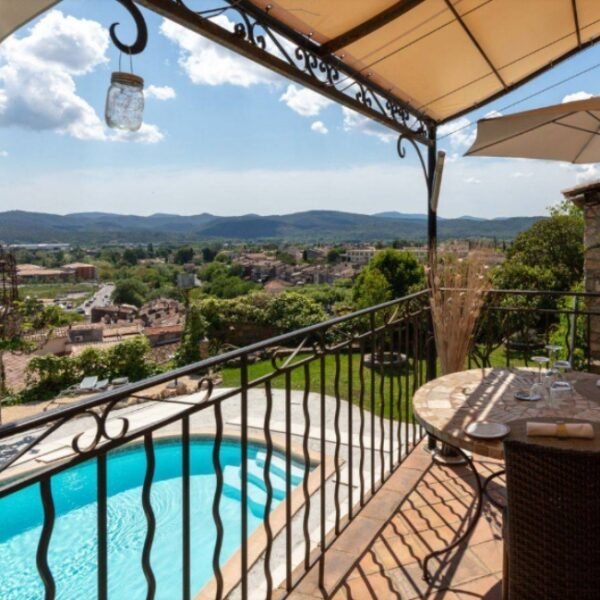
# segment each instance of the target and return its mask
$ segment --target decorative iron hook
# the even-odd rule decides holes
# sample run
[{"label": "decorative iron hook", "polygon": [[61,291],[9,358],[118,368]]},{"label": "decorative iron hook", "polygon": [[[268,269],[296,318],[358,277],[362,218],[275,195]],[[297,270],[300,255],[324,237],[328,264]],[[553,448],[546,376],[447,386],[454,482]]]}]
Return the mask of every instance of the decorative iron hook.
[{"label": "decorative iron hook", "polygon": [[428,191],[431,193],[430,186],[430,180],[428,170],[425,163],[421,149],[418,145],[413,138],[405,134],[401,134],[398,139],[397,144],[397,150],[398,156],[402,159],[404,159],[406,155],[406,149],[403,145],[403,141],[408,141],[414,148],[416,152],[420,162],[422,168]]},{"label": "decorative iron hook", "polygon": [[130,14],[135,22],[137,33],[136,39],[132,45],[123,44],[116,36],[116,28],[119,24],[119,22],[114,23],[110,26],[109,31],[112,42],[120,51],[131,56],[143,52],[147,45],[148,35],[147,26],[144,18],[140,10],[132,0],[117,0]]}]

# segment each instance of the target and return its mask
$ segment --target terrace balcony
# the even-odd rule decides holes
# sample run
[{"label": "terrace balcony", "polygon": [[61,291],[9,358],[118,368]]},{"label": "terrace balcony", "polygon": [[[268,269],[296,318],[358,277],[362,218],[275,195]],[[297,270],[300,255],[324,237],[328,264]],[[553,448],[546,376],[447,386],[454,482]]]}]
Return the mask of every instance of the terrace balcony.
[{"label": "terrace balcony", "polygon": [[[413,414],[412,397],[437,371],[427,290],[218,356],[24,420],[7,423],[0,428],[0,508],[11,525],[0,540],[1,588],[19,599],[19,589],[36,598],[69,598],[85,586],[92,596],[167,598],[500,598],[502,577],[502,510],[488,502],[466,543],[428,562],[429,580],[423,579],[423,559],[464,534],[476,510],[476,480],[468,466],[441,466],[431,460],[428,436]],[[598,314],[587,308],[591,293],[490,291],[467,368],[531,366],[530,357],[559,336],[580,370],[591,369],[590,332]],[[501,461],[475,456],[475,465],[481,476],[499,469]],[[496,477],[487,492],[502,505],[504,480]],[[125,505],[131,522],[114,518]]]}]

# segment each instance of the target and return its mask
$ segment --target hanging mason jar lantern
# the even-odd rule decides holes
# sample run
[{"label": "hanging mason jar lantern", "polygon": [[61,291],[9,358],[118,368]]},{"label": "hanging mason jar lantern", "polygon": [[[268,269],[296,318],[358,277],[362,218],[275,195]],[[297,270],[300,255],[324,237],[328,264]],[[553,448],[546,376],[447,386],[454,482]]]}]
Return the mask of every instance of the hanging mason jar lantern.
[{"label": "hanging mason jar lantern", "polygon": [[110,86],[107,93],[105,112],[105,119],[108,126],[112,128],[130,131],[135,131],[139,130],[143,122],[144,100],[143,91],[144,79],[132,73],[117,71],[112,74]]}]

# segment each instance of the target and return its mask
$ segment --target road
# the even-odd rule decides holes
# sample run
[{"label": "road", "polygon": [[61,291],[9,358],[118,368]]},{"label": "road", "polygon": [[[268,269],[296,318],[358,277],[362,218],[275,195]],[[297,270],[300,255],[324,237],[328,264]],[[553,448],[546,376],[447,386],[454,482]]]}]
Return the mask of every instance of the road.
[{"label": "road", "polygon": [[83,308],[87,316],[91,315],[92,308],[97,307],[102,307],[111,304],[111,297],[115,287],[115,285],[111,283],[102,284],[95,294],[85,303],[83,304]]}]

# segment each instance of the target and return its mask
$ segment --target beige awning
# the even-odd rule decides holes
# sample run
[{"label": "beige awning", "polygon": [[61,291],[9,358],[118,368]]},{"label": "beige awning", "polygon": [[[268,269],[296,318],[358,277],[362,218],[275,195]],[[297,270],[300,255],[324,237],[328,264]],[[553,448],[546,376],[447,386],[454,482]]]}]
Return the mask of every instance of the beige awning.
[{"label": "beige awning", "polygon": [[[269,0],[269,15],[303,33],[334,51],[348,64],[415,108],[438,122],[446,121],[508,91],[559,59],[600,36],[600,0],[328,0]],[[255,6],[264,9],[265,0],[251,0]]]},{"label": "beige awning", "polygon": [[467,152],[469,156],[517,157],[566,161],[579,164],[600,162],[600,97],[595,97],[590,99],[566,103],[495,118],[479,120],[477,127],[477,136],[475,142]]},{"label": "beige awning", "polygon": [[[448,121],[510,91],[559,61],[588,46],[600,37],[600,0],[268,0],[239,0],[239,6],[252,5],[257,12],[268,13],[269,19],[302,34],[321,45],[320,51],[323,56],[333,54],[349,67],[389,92],[390,97],[396,98],[437,123]],[[0,40],[43,10],[57,3],[50,0],[1,0],[0,5]],[[163,14],[171,12],[179,5],[170,0],[137,0],[143,5]]]},{"label": "beige awning", "polygon": [[43,12],[59,2],[61,0],[0,0],[0,42],[12,33]]}]

